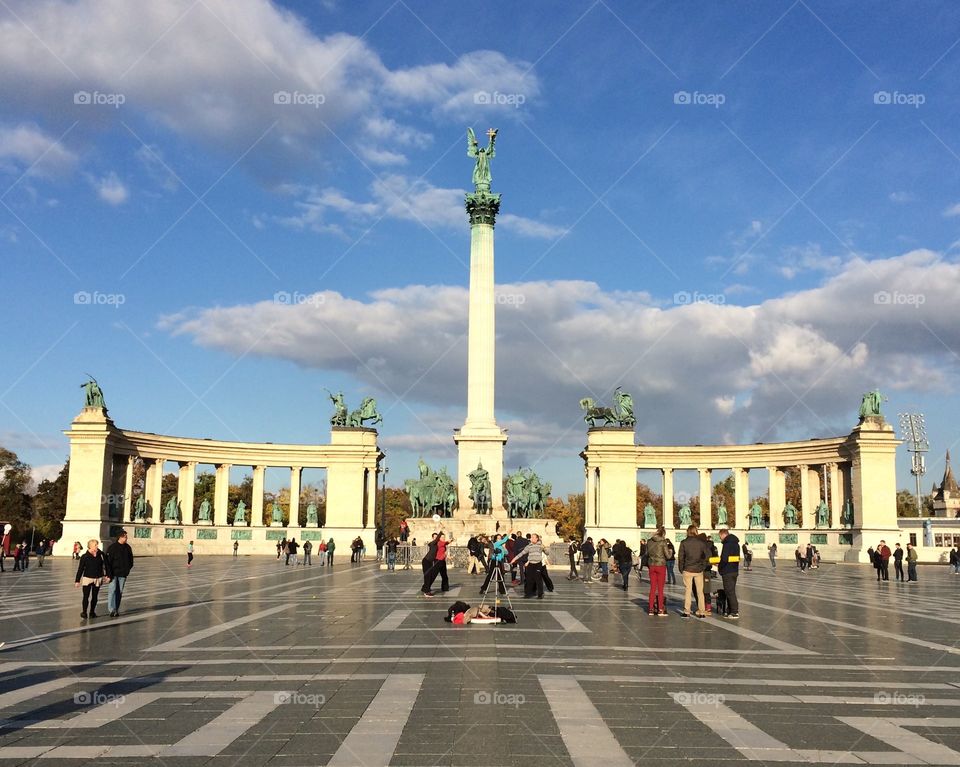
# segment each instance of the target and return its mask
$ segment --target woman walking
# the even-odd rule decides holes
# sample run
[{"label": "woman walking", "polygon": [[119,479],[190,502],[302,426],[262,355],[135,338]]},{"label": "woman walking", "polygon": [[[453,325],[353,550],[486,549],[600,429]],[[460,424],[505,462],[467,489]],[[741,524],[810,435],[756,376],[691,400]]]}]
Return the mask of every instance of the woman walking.
[{"label": "woman walking", "polygon": [[675,572],[676,552],[673,542],[668,539],[666,542],[666,553],[667,551],[666,562],[667,584],[672,585],[676,585],[677,583]]},{"label": "woman walking", "polygon": [[102,551],[99,550],[99,541],[92,539],[88,541],[88,549],[80,558],[74,587],[82,589],[82,607],[81,618],[97,618],[95,610],[98,598],[100,587],[110,581],[108,567]]},{"label": "woman walking", "polygon": [[597,556],[601,575],[601,582],[605,583],[609,581],[609,570],[610,548],[610,544],[605,538],[601,538],[596,547]]},{"label": "woman walking", "polygon": [[768,554],[771,564],[773,570],[776,570],[777,544],[773,543],[768,546]]},{"label": "woman walking", "polygon": [[194,545],[192,540],[188,542],[187,551],[187,566],[188,568],[192,567],[192,563],[194,556]]}]

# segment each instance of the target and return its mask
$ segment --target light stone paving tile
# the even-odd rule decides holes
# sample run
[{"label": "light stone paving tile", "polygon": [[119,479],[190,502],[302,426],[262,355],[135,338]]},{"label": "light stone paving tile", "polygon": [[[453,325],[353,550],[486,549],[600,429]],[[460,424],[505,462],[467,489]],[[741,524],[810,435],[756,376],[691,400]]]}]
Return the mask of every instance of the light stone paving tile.
[{"label": "light stone paving tile", "polygon": [[259,691],[251,694],[205,725],[174,744],[163,748],[158,754],[161,758],[187,756],[215,756],[248,730],[256,725],[280,703],[281,695],[289,694],[289,691]]},{"label": "light stone paving tile", "polygon": [[182,651],[190,644],[204,640],[221,633],[232,630],[238,627],[291,608],[287,603],[254,613],[223,623],[218,624],[206,629],[199,630],[170,641],[149,648],[144,652],[152,652],[176,650]]}]

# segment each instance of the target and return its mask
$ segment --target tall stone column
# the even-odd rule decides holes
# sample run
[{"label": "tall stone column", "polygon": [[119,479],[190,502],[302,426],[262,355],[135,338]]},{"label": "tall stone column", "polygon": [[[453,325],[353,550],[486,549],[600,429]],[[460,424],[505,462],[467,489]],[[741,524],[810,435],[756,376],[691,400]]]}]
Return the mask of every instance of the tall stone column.
[{"label": "tall stone column", "polygon": [[708,468],[698,468],[699,480],[700,527],[703,529],[713,529],[712,510],[712,486],[711,482],[712,474],[712,470]]},{"label": "tall stone column", "polygon": [[151,514],[151,521],[156,524],[160,524],[163,518],[161,505],[162,487],[162,477],[164,460],[160,458],[149,460],[146,466],[145,487],[146,501]]},{"label": "tall stone column", "polygon": [[253,466],[253,473],[252,491],[251,526],[264,526],[264,488],[265,466]]},{"label": "tall stone column", "polygon": [[495,311],[496,305],[494,267],[494,224],[500,205],[500,194],[490,194],[488,182],[485,190],[478,186],[475,192],[467,195],[465,202],[471,229],[470,281],[469,294],[468,327],[467,415],[463,426],[455,432],[454,440],[458,447],[458,473],[459,517],[474,514],[469,494],[471,486],[469,475],[481,465],[488,472],[491,487],[493,515],[506,518],[503,502],[503,449],[508,436],[497,424],[495,418]]},{"label": "tall stone column", "polygon": [[132,521],[133,487],[133,476],[134,472],[135,456],[131,455],[127,457],[126,471],[124,481],[123,523]]},{"label": "tall stone column", "polygon": [[829,496],[830,516],[830,527],[840,527],[842,515],[843,499],[844,495],[842,485],[840,468],[837,463],[829,463],[828,468]]},{"label": "tall stone column", "polygon": [[733,468],[732,473],[734,478],[735,488],[734,494],[735,500],[734,516],[731,526],[737,526],[745,529],[749,528],[749,507],[750,503],[749,482],[749,470],[742,468]]},{"label": "tall stone column", "polygon": [[214,510],[214,524],[227,526],[228,522],[229,490],[229,476],[231,464],[217,464],[215,471]]},{"label": "tall stone column", "polygon": [[189,525],[194,523],[195,473],[197,462],[178,462],[179,469],[178,474],[178,500],[180,504],[182,522]]},{"label": "tall stone column", "polygon": [[366,529],[377,530],[376,520],[377,476],[377,471],[368,470],[366,480]]},{"label": "tall stone column", "polygon": [[289,503],[289,518],[288,527],[295,528],[300,528],[299,517],[300,495],[301,485],[302,467],[291,467]]},{"label": "tall stone column", "polygon": [[799,526],[804,529],[808,529],[812,527],[811,520],[815,520],[815,511],[818,500],[813,497],[810,483],[809,470],[809,466],[805,464],[800,464],[797,468],[799,472],[801,497],[800,502],[801,522]]},{"label": "tall stone column", "polygon": [[668,532],[672,531],[675,527],[674,514],[674,493],[673,472],[673,468],[662,468],[662,489],[663,525]]},{"label": "tall stone column", "polygon": [[779,467],[773,466],[768,466],[769,485],[770,529],[777,530],[782,529],[784,525],[783,512],[786,503],[785,484],[785,478],[784,473]]}]

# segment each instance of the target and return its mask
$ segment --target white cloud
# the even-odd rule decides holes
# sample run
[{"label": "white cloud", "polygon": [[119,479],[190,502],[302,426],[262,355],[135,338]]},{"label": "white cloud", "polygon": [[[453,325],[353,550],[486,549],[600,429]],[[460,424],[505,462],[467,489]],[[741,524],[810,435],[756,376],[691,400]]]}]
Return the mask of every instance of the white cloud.
[{"label": "white cloud", "polygon": [[127,201],[129,197],[129,192],[127,188],[114,172],[111,172],[103,177],[91,179],[91,183],[102,201],[114,206],[121,205]]},{"label": "white cloud", "polygon": [[843,262],[840,257],[824,255],[819,244],[812,243],[801,246],[794,246],[786,248],[782,251],[779,262],[778,270],[781,275],[787,279],[792,279],[802,273],[813,271],[831,272],[837,270]]},{"label": "white cloud", "polygon": [[895,191],[888,194],[888,199],[892,202],[899,204],[915,201],[915,196],[913,193],[905,191]]},{"label": "white cloud", "polygon": [[[498,407],[503,418],[522,416],[537,431],[561,434],[581,417],[576,403],[584,394],[607,400],[617,384],[634,393],[640,423],[639,438],[648,443],[681,444],[735,439],[746,441],[842,434],[854,424],[861,393],[877,384],[886,390],[951,388],[958,375],[957,357],[944,349],[960,350],[960,331],[953,308],[960,285],[960,265],[936,253],[921,250],[884,260],[852,259],[819,286],[750,306],[699,303],[662,308],[646,293],[604,291],[593,282],[561,281],[498,285],[498,294],[524,298],[497,306]],[[436,407],[461,408],[465,396],[467,293],[463,287],[413,285],[378,291],[361,300],[326,291],[323,301],[289,306],[266,301],[251,305],[209,308],[163,319],[161,327],[211,348],[289,360],[308,367],[345,372],[357,378],[361,387],[387,395],[406,392],[405,403],[420,413]],[[905,298],[922,294],[923,302]]]},{"label": "white cloud", "polygon": [[[330,213],[340,214],[348,219],[368,223],[382,216],[428,226],[461,231],[466,221],[463,189],[437,187],[422,179],[415,179],[399,174],[387,174],[375,180],[370,187],[371,200],[364,202],[353,200],[337,189],[287,188],[287,191],[302,197],[293,204],[298,211],[295,215],[275,218],[279,223],[294,228],[325,232],[338,225],[330,220]],[[497,219],[503,228],[525,237],[554,239],[566,233],[564,228],[513,214],[503,214]]]},{"label": "white cloud", "polygon": [[360,157],[370,164],[379,166],[402,165],[408,162],[407,157],[403,154],[386,150],[382,150],[367,146],[362,146],[358,151]]},{"label": "white cloud", "polygon": [[63,464],[49,464],[45,465],[32,466],[30,470],[30,481],[26,491],[30,495],[34,495],[36,492],[40,483],[45,480],[55,480],[63,468]]},{"label": "white cloud", "polygon": [[16,172],[28,171],[28,175],[57,175],[68,172],[76,165],[77,155],[35,125],[22,124],[14,126],[0,125],[0,171],[6,166],[9,171]]},{"label": "white cloud", "polygon": [[957,203],[951,206],[950,206],[944,210],[943,215],[946,217],[953,217],[960,216],[960,203]]},{"label": "white cloud", "polygon": [[[414,108],[455,116],[472,103],[473,94],[481,82],[502,91],[523,90],[530,99],[538,92],[538,80],[527,64],[490,51],[469,52],[452,62],[391,70],[364,38],[349,34],[316,35],[299,16],[267,0],[169,0],[159,3],[132,3],[127,0],[51,0],[41,3],[10,0],[17,16],[0,23],[0,100],[8,107],[40,114],[67,127],[74,118],[88,126],[117,126],[135,112],[180,133],[237,156],[255,146],[243,162],[266,178],[281,178],[319,155],[331,131],[366,130],[384,140],[415,148],[428,145],[429,135],[399,125],[386,113]],[[74,103],[78,91],[101,95],[107,101]],[[397,153],[388,143],[375,149]]]}]

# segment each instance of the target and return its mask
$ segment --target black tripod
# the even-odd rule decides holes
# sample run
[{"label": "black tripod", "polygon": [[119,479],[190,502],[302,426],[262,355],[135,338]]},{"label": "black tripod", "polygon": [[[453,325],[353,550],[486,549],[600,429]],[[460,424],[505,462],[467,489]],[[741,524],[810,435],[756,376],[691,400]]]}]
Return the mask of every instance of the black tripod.
[{"label": "black tripod", "polygon": [[[509,594],[506,588],[503,564],[503,558],[491,557],[489,565],[492,569],[479,607],[482,612],[491,590],[494,592],[494,615],[498,618],[497,611],[501,603],[501,596],[506,597],[506,601],[511,611],[515,613]],[[499,625],[499,619],[494,625]],[[503,590],[503,594],[501,595],[501,589]]]}]

